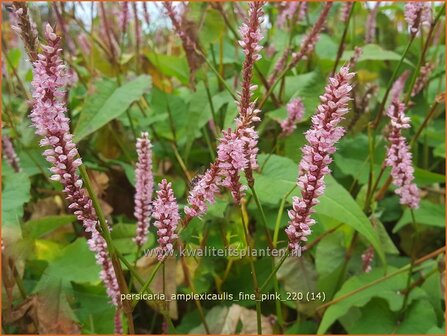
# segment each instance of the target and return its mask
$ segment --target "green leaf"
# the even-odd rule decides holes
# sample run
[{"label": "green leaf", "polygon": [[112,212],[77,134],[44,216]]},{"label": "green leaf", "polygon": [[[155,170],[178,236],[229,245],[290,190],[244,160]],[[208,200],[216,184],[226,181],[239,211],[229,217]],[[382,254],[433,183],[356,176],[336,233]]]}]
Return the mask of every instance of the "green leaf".
[{"label": "green leaf", "polygon": [[339,266],[343,264],[344,259],[346,251],[344,244],[344,236],[343,232],[335,232],[319,242],[316,248],[316,268],[320,277],[324,277],[334,272]]},{"label": "green leaf", "polygon": [[[401,308],[405,297],[399,293],[407,284],[407,274],[401,273],[351,295],[343,300],[331,305],[325,312],[317,333],[321,334],[325,333],[332,324],[338,319],[345,315],[354,307],[363,307],[374,298],[381,298],[387,301],[389,309],[394,312],[398,312]],[[352,277],[345,282],[342,287],[337,293],[334,298],[335,299],[344,295],[352,292],[382,277],[385,273],[383,268],[375,268],[369,273],[365,273],[358,275]],[[415,288],[409,296],[408,305],[414,300],[427,296],[420,288]],[[392,272],[397,269],[393,267],[388,267],[386,272]]]},{"label": "green leaf", "polygon": [[[384,50],[381,46],[374,44],[370,44],[363,46],[363,50],[362,54],[357,62],[359,63],[363,61],[400,61],[401,55],[393,51],[388,50]],[[341,60],[345,61],[349,60],[352,56],[354,52],[353,50],[349,50],[344,52],[341,58]],[[414,66],[407,58],[403,61],[409,65]]]},{"label": "green leaf", "polygon": [[174,56],[161,54],[157,54],[149,51],[146,55],[147,55],[150,61],[157,69],[159,71],[168,76],[171,76],[176,78],[186,85],[189,80],[189,69],[185,55],[179,56]]},{"label": "green leaf", "polygon": [[122,114],[136,101],[145,93],[149,91],[151,83],[150,77],[146,75],[142,75],[131,81],[112,91],[113,84],[109,81],[101,81],[98,88],[98,96],[94,95],[87,101],[83,111],[81,113],[80,120],[74,132],[74,140],[77,142],[105,125],[110,121],[118,117]]},{"label": "green leaf", "polygon": [[95,286],[73,284],[73,289],[74,287],[73,293],[76,300],[76,306],[74,312],[79,320],[82,327],[82,334],[112,334],[114,331],[114,326],[113,319],[114,321],[115,307],[110,302],[110,298],[108,297],[102,284]]},{"label": "green leaf", "polygon": [[30,200],[30,181],[26,173],[23,172],[17,173],[12,172],[3,176],[2,201],[2,229],[6,228],[20,231],[20,222],[23,216],[23,205]]},{"label": "green leaf", "polygon": [[[400,321],[400,314],[397,312],[393,312],[388,309],[386,301],[381,299],[375,299],[370,301],[367,305],[360,310],[360,317],[355,320],[355,322],[350,322],[351,326],[343,323],[349,334],[425,334],[437,322],[433,308],[427,300],[417,301],[410,305],[404,316],[403,321]],[[356,314],[351,314],[355,316]]]},{"label": "green leaf", "polygon": [[100,267],[96,263],[94,254],[89,250],[86,239],[82,238],[78,238],[76,241],[64,248],[59,258],[51,262],[45,270],[34,291],[34,292],[38,292],[44,288],[55,286],[69,287],[71,281],[79,283],[96,283],[100,282],[99,275]]},{"label": "green leaf", "polygon": [[[445,204],[435,204],[426,200],[421,200],[419,209],[413,210],[415,218],[417,224],[437,227],[441,228],[445,228]],[[409,224],[413,223],[410,209],[406,208],[403,215],[396,225],[393,229],[393,233],[397,232],[403,227]]]},{"label": "green leaf", "polygon": [[[325,215],[348,225],[365,237],[374,247],[378,253],[382,261],[385,262],[384,255],[377,235],[370,222],[348,191],[338,184],[332,176],[325,176],[326,188],[325,192],[320,198],[320,204],[315,207],[316,213]],[[269,156],[261,154],[259,157],[260,166],[263,167],[262,174],[255,174],[255,189],[262,203],[269,204],[277,206],[284,196],[295,186],[298,172],[296,163],[289,159],[275,155],[271,155],[264,167],[263,163]],[[299,195],[300,191],[296,189],[290,197]]]},{"label": "green leaf", "polygon": [[74,215],[57,215],[55,216],[48,216],[29,221],[24,224],[24,235],[30,238],[34,239],[39,238],[47,234],[60,227],[69,224],[77,220]]},{"label": "green leaf", "polygon": [[[126,254],[136,252],[137,248],[136,244],[133,240],[136,234],[136,224],[126,224],[120,223],[115,225],[114,224],[111,234],[114,245],[121,253]],[[148,239],[147,243],[143,247],[143,249],[153,244],[155,239],[153,234],[148,233]]]},{"label": "green leaf", "polygon": [[414,178],[415,176],[415,183],[420,186],[424,185],[428,185],[436,183],[445,183],[445,177],[444,175],[429,171],[421,168],[415,167]]},{"label": "green leaf", "polygon": [[194,93],[192,93],[187,114],[187,119],[185,125],[186,147],[186,151],[189,152],[190,148],[193,143],[194,139],[201,135],[201,129],[212,117],[205,87],[203,83],[199,83]]}]

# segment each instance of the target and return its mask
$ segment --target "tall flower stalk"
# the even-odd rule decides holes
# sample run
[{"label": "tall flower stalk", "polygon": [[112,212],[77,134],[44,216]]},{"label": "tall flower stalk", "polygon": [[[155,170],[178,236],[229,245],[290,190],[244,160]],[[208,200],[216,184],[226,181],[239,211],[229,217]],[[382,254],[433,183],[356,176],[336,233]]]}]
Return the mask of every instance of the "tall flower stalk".
[{"label": "tall flower stalk", "polygon": [[203,56],[199,52],[200,48],[196,34],[192,27],[192,23],[186,20],[185,13],[181,15],[176,10],[171,2],[163,2],[163,5],[172,23],[174,30],[179,37],[182,43],[182,46],[185,52],[190,71],[190,85],[195,89],[195,73],[200,67],[204,61]]},{"label": "tall flower stalk", "polygon": [[405,138],[402,134],[402,130],[410,127],[409,118],[405,114],[405,104],[396,99],[393,101],[388,109],[387,114],[390,119],[390,132],[388,136],[389,145],[385,165],[391,167],[391,173],[393,184],[398,188],[394,191],[400,198],[400,203],[408,206],[411,208],[418,208],[420,200],[419,190],[413,182],[414,178],[414,169],[412,163],[412,156],[408,145]]},{"label": "tall flower stalk", "polygon": [[317,109],[317,114],[313,116],[311,129],[306,132],[307,143],[302,149],[303,156],[299,165],[300,174],[298,178],[297,184],[301,191],[301,197],[293,197],[293,207],[289,212],[289,224],[285,231],[289,239],[288,247],[293,254],[300,255],[303,248],[303,244],[311,233],[311,226],[315,224],[315,220],[310,217],[314,211],[313,207],[319,203],[318,198],[323,194],[325,189],[324,176],[330,173],[329,164],[333,161],[331,156],[336,150],[335,144],[344,134],[344,129],[338,125],[348,111],[348,105],[352,88],[349,82],[355,74],[349,72],[349,67],[342,67],[334,77],[329,78],[329,82],[325,89],[325,93],[320,98],[321,103]]},{"label": "tall flower stalk", "polygon": [[320,34],[324,26],[333,3],[331,2],[326,2],[320,15],[313,27],[301,42],[299,51],[292,54],[291,62],[287,65],[285,61],[287,60],[289,52],[286,50],[275,66],[273,71],[268,80],[269,87],[266,93],[258,106],[262,107],[267,99],[273,91],[274,88],[278,82],[286,73],[288,71],[294,68],[298,63],[298,62],[312,53],[320,37]]},{"label": "tall flower stalk", "polygon": [[154,183],[152,169],[152,146],[147,132],[142,132],[141,136],[137,140],[136,148],[138,159],[135,170],[136,181],[135,208],[134,214],[137,220],[136,236],[134,240],[139,249],[146,243],[152,209],[152,198]]},{"label": "tall flower stalk", "polygon": [[101,267],[100,277],[103,281],[111,301],[116,307],[120,306],[119,298],[120,290],[113,265],[108,250],[106,242],[97,229],[98,219],[92,201],[83,187],[83,183],[77,173],[77,168],[83,163],[78,156],[78,152],[69,129],[69,119],[65,116],[66,110],[64,103],[65,67],[61,59],[60,38],[53,31],[50,25],[46,25],[45,36],[48,44],[42,46],[43,52],[38,55],[38,59],[33,65],[33,99],[34,105],[30,116],[36,130],[36,134],[42,137],[40,145],[48,148],[43,153],[47,161],[51,163],[52,180],[59,181],[64,187],[63,191],[69,204],[69,208],[83,224],[85,230],[90,236],[88,243],[91,250],[95,253],[96,261]]},{"label": "tall flower stalk", "polygon": [[184,221],[184,225],[193,217],[203,215],[207,209],[206,202],[213,203],[215,199],[214,196],[219,190],[220,185],[227,188],[231,191],[235,203],[239,204],[245,188],[240,181],[240,173],[244,170],[250,187],[254,182],[252,175],[253,170],[258,167],[256,156],[258,151],[257,144],[258,135],[254,128],[254,123],[260,120],[258,116],[259,111],[252,100],[252,94],[256,87],[252,85],[253,69],[255,62],[261,58],[259,53],[262,48],[259,43],[262,38],[260,26],[263,20],[263,2],[256,1],[250,3],[249,15],[246,21],[240,28],[241,38],[240,44],[243,49],[245,56],[242,73],[242,87],[236,102],[239,114],[236,120],[236,131],[230,130],[224,131],[218,146],[218,156],[216,160],[206,172],[198,181],[190,193],[188,199],[189,206],[185,207],[185,212],[187,216]]}]

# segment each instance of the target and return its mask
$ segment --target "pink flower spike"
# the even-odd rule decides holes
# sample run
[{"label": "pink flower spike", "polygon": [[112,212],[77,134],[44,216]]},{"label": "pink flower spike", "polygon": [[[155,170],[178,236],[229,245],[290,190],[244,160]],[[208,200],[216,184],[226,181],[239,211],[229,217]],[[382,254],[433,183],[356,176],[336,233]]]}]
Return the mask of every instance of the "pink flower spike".
[{"label": "pink flower spike", "polygon": [[342,67],[334,77],[330,78],[323,94],[320,98],[321,102],[317,109],[317,113],[312,118],[312,126],[306,133],[307,144],[302,148],[303,156],[299,165],[299,175],[297,184],[301,191],[301,197],[294,197],[292,209],[288,213],[290,219],[289,224],[285,231],[289,240],[288,246],[292,253],[299,256],[303,248],[302,244],[311,233],[311,226],[315,224],[315,220],[311,218],[313,207],[319,203],[318,197],[323,194],[325,189],[324,176],[330,173],[329,165],[332,161],[331,155],[336,151],[335,143],[344,135],[344,129],[337,125],[344,119],[344,115],[348,112],[348,103],[351,99],[350,94],[352,89],[350,82],[355,73],[350,73],[348,67]]},{"label": "pink flower spike", "polygon": [[211,204],[215,203],[215,195],[219,192],[218,181],[219,180],[218,173],[218,165],[214,162],[209,169],[200,177],[196,184],[190,192],[188,198],[188,202],[191,206],[186,206],[184,209],[186,215],[190,217],[199,217],[206,213],[208,207],[207,202]]},{"label": "pink flower spike", "polygon": [[66,108],[64,100],[64,87],[67,83],[65,69],[61,58],[60,39],[53,31],[52,26],[46,25],[45,36],[48,44],[42,47],[43,53],[38,55],[37,60],[33,65],[33,108],[30,117],[38,135],[42,136],[41,146],[50,146],[43,154],[51,164],[52,180],[59,181],[64,187],[63,191],[69,204],[68,208],[76,215],[77,219],[83,223],[84,230],[92,236],[87,243],[94,254],[97,262],[101,267],[100,277],[104,283],[108,294],[115,306],[119,305],[120,291],[114,269],[107,248],[106,242],[97,229],[98,219],[90,198],[86,190],[82,188],[82,181],[77,174],[77,168],[82,164],[81,159],[77,158],[78,152],[69,128],[69,119],[65,116]]},{"label": "pink flower spike", "polygon": [[2,142],[3,156],[11,167],[13,168],[15,172],[21,172],[20,161],[16,153],[10,137],[3,135],[2,138]]},{"label": "pink flower spike", "polygon": [[346,23],[349,17],[350,12],[354,2],[346,1],[344,2],[343,2],[340,13],[340,21],[344,23]]},{"label": "pink flower spike", "polygon": [[418,32],[421,26],[424,25],[426,26],[431,24],[432,16],[431,10],[431,6],[430,2],[418,2],[412,1],[406,3],[405,8],[405,20],[407,21],[408,25],[411,35],[415,36]]},{"label": "pink flower spike", "polygon": [[244,148],[245,144],[245,141],[239,138],[237,134],[230,129],[227,131],[223,131],[223,138],[221,138],[218,147],[218,162],[219,174],[221,178],[220,184],[230,190],[236,204],[240,204],[240,201],[243,196],[244,187],[241,185],[239,173],[247,167],[248,161],[246,157]]},{"label": "pink flower spike", "polygon": [[405,104],[395,99],[391,104],[387,111],[387,114],[390,118],[390,132],[388,136],[389,145],[385,162],[386,166],[391,167],[391,175],[393,180],[393,184],[398,188],[394,192],[400,196],[400,203],[408,206],[411,208],[418,208],[420,200],[419,190],[413,182],[414,178],[414,169],[412,163],[412,155],[410,151],[410,148],[402,134],[402,129],[410,128],[409,118],[405,116]]},{"label": "pink flower spike", "polygon": [[407,70],[402,73],[402,74],[393,84],[393,85],[390,90],[389,96],[390,101],[392,102],[396,100],[399,100],[405,88],[406,81],[409,78],[410,72]]},{"label": "pink flower spike", "polygon": [[425,65],[420,68],[420,72],[418,78],[417,78],[412,91],[411,96],[414,97],[426,87],[429,81],[429,77],[431,73],[435,68],[434,64],[427,62]]},{"label": "pink flower spike", "polygon": [[372,270],[372,263],[374,259],[375,251],[374,253],[374,248],[371,246],[369,246],[367,250],[361,255],[362,262],[362,266],[363,272],[368,273]]},{"label": "pink flower spike", "polygon": [[134,240],[139,248],[146,243],[149,226],[149,224],[152,208],[152,198],[154,183],[152,171],[152,146],[147,132],[143,132],[140,138],[137,139],[136,149],[138,156],[138,161],[135,169],[136,183],[135,206],[135,210],[134,214],[137,220],[136,236]]},{"label": "pink flower spike", "polygon": [[153,210],[154,208],[153,216],[156,220],[154,226],[158,229],[157,231],[159,247],[159,252],[158,256],[159,260],[162,260],[172,253],[174,249],[174,242],[178,237],[175,232],[180,218],[177,202],[172,189],[172,184],[163,179],[159,185],[159,189],[157,192],[157,197],[153,204]]},{"label": "pink flower spike", "polygon": [[380,7],[380,1],[376,1],[374,8],[369,12],[366,23],[365,36],[365,43],[367,44],[374,43],[376,36],[376,19],[378,11]]},{"label": "pink flower spike", "polygon": [[281,136],[286,136],[292,134],[296,128],[296,124],[302,120],[304,113],[304,106],[302,102],[299,98],[297,98],[290,101],[287,105],[287,109],[288,117],[280,123],[282,130]]},{"label": "pink flower spike", "polygon": [[119,22],[119,24],[122,34],[125,34],[127,30],[127,27],[129,23],[129,3],[126,1],[124,1],[120,3]]}]

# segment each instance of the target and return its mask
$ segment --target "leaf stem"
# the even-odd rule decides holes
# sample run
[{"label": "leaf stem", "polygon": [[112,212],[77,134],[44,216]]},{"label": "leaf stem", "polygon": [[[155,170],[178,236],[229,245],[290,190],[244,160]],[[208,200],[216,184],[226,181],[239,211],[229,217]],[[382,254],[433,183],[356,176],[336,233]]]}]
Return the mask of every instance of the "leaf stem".
[{"label": "leaf stem", "polygon": [[353,15],[353,14],[356,4],[354,1],[351,7],[347,21],[345,24],[345,26],[341,40],[339,46],[337,53],[336,58],[333,69],[332,68],[331,76],[333,76],[337,68],[340,59],[342,55],[344,50],[346,37],[348,32],[349,24]]},{"label": "leaf stem", "polygon": [[276,248],[279,234],[279,229],[283,213],[284,207],[285,207],[285,203],[287,200],[287,199],[295,189],[296,187],[296,185],[294,185],[292,189],[284,196],[280,204],[280,205],[275,223],[275,226],[273,240],[273,247]]},{"label": "leaf stem", "polygon": [[[388,279],[408,270],[410,268],[410,264],[405,266],[380,278],[369,283],[350,292],[340,296],[318,307],[317,306],[317,311],[322,310],[332,305],[342,301],[360,292],[378,284]],[[446,247],[445,246],[441,248],[430,253],[425,256],[420,258],[414,262],[414,266],[416,266],[446,251]]]},{"label": "leaf stem", "polygon": [[268,242],[270,247],[273,247],[272,243],[272,239],[269,231],[267,225],[267,221],[262,205],[259,200],[258,196],[255,190],[254,186],[250,186],[250,189],[251,191],[256,204],[257,208],[261,214],[262,224],[263,222],[263,227],[267,237]]},{"label": "leaf stem", "polygon": [[394,70],[392,75],[388,83],[386,91],[379,108],[375,119],[372,125],[372,128],[375,129],[377,128],[383,115],[384,108],[391,89],[393,85],[398,72],[416,36],[412,35],[403,53],[397,66]]},{"label": "leaf stem", "polygon": [[[261,310],[260,299],[260,295],[261,291],[258,284],[254,263],[251,256],[248,256],[249,260],[252,278],[255,294],[255,301],[257,317],[257,332],[260,336],[262,333]],[[240,209],[242,222],[247,248],[251,248],[250,236],[249,235],[247,225],[245,221],[244,211],[241,205]]]}]

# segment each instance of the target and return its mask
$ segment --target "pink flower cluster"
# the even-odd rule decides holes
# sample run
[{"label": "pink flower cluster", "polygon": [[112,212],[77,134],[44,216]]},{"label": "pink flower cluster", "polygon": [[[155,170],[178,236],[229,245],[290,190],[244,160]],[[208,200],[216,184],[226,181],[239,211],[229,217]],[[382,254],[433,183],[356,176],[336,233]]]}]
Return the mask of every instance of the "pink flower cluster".
[{"label": "pink flower cluster", "polygon": [[[247,22],[241,26],[240,31],[242,39],[239,43],[243,49],[246,57],[243,64],[241,92],[239,94],[239,100],[235,102],[238,105],[239,115],[236,121],[236,139],[243,142],[244,156],[247,161],[246,165],[241,163],[238,165],[245,166],[245,174],[248,180],[249,185],[253,184],[252,170],[258,167],[257,160],[258,146],[257,148],[258,139],[258,135],[254,128],[254,123],[260,120],[257,114],[261,111],[255,107],[255,103],[252,99],[252,92],[258,87],[251,84],[252,80],[254,63],[261,58],[260,51],[262,48],[260,41],[263,37],[260,30],[260,26],[264,20],[263,1],[254,1],[249,3],[249,16]],[[236,151],[239,145],[236,142],[233,147]],[[233,189],[233,197],[239,190]],[[224,177],[226,177],[226,173],[224,169]],[[239,153],[235,153],[236,158]]]},{"label": "pink flower cluster", "polygon": [[306,133],[307,144],[302,148],[303,156],[299,166],[300,174],[297,183],[301,191],[301,197],[293,197],[293,207],[289,212],[289,224],[285,231],[289,239],[289,249],[295,254],[300,255],[303,248],[302,244],[311,233],[311,226],[315,224],[315,220],[310,217],[314,211],[313,207],[319,203],[318,197],[323,194],[325,189],[324,176],[330,173],[329,165],[332,161],[331,155],[336,151],[335,143],[344,135],[344,129],[338,125],[348,111],[348,105],[352,88],[349,82],[355,74],[349,72],[349,67],[342,67],[339,73],[329,79],[324,95],[320,96],[321,103],[317,109],[317,113],[312,118],[312,127]]},{"label": "pink flower cluster", "polygon": [[368,273],[372,270],[372,263],[374,259],[375,254],[374,249],[372,246],[369,246],[365,252],[361,255],[362,262],[362,266],[363,272]]},{"label": "pink flower cluster", "polygon": [[375,4],[374,8],[369,12],[367,19],[365,33],[365,43],[368,44],[370,43],[374,43],[376,34],[376,19],[377,15],[380,5],[381,1],[377,1]]},{"label": "pink flower cluster", "polygon": [[21,172],[20,161],[14,149],[14,147],[11,140],[8,136],[3,135],[2,138],[2,152],[3,156],[9,164],[14,170],[16,172]]},{"label": "pink flower cluster", "polygon": [[142,132],[141,137],[137,139],[136,149],[138,157],[138,161],[136,165],[135,173],[136,179],[136,188],[134,214],[137,220],[137,225],[136,236],[134,240],[139,248],[146,243],[149,226],[149,224],[152,208],[152,197],[154,185],[152,170],[152,146],[147,132]]},{"label": "pink flower cluster", "polygon": [[106,242],[96,228],[98,220],[90,198],[82,187],[82,181],[77,174],[76,170],[82,164],[81,159],[77,158],[78,152],[69,129],[69,119],[65,116],[66,108],[63,103],[65,79],[65,68],[61,59],[60,38],[53,31],[50,25],[46,25],[45,36],[49,44],[42,46],[43,53],[38,55],[38,59],[34,64],[32,85],[34,106],[30,116],[37,134],[44,138],[40,141],[40,146],[49,146],[50,148],[44,151],[44,155],[51,164],[52,179],[61,182],[64,187],[63,191],[69,204],[69,208],[83,224],[85,231],[90,234],[89,247],[95,253],[97,262],[102,268],[100,276],[106,286],[107,292],[114,305],[118,307],[120,291],[110,256],[108,255]]},{"label": "pink flower cluster", "polygon": [[219,192],[219,188],[217,183],[218,177],[218,173],[219,169],[218,163],[213,163],[209,169],[201,176],[196,184],[190,192],[188,199],[188,203],[191,205],[185,207],[184,210],[187,216],[191,217],[198,217],[206,213],[207,209],[207,203],[213,204],[215,201],[215,195]]},{"label": "pink flower cluster", "polygon": [[[300,60],[307,56],[311,54],[315,47],[320,37],[320,33],[323,28],[327,18],[330,10],[332,6],[332,2],[326,2],[320,15],[318,19],[314,25],[309,33],[305,36],[301,42],[300,50],[292,54],[292,59],[289,68],[293,68]],[[286,68],[286,64],[290,51],[289,49],[285,49],[283,54],[275,65],[274,69],[268,80],[268,85],[273,85],[275,81],[277,76]]]},{"label": "pink flower cluster", "polygon": [[390,126],[390,132],[388,138],[390,144],[387,151],[387,156],[385,162],[386,166],[391,167],[391,175],[393,180],[393,184],[397,187],[395,193],[400,196],[400,203],[407,205],[411,208],[418,208],[420,200],[419,190],[413,182],[414,178],[414,169],[412,165],[412,155],[406,140],[402,135],[402,129],[410,128],[409,117],[405,117],[405,104],[396,99],[391,104],[387,111],[387,115],[391,119]]},{"label": "pink flower cluster", "polygon": [[303,20],[305,18],[307,10],[307,3],[304,1],[288,1],[283,4],[282,10],[278,16],[277,23],[280,28],[284,28],[288,20],[295,22]]},{"label": "pink flower cluster", "polygon": [[127,30],[127,27],[129,23],[129,3],[126,1],[124,1],[120,3],[119,22],[119,24],[122,34],[125,34]]},{"label": "pink flower cluster", "polygon": [[291,100],[287,105],[287,109],[288,117],[284,120],[280,124],[282,131],[281,136],[286,136],[292,134],[296,128],[296,124],[303,118],[304,112],[304,106],[301,99],[297,98]]},{"label": "pink flower cluster", "polygon": [[412,1],[406,3],[405,8],[405,19],[407,22],[411,33],[414,37],[418,32],[421,25],[430,25],[432,19],[431,6],[430,2],[418,2]]},{"label": "pink flower cluster", "polygon": [[420,72],[418,77],[415,83],[412,91],[411,96],[415,96],[425,88],[429,80],[429,77],[431,73],[434,69],[435,67],[433,63],[427,62],[425,65],[420,68]]},{"label": "pink flower cluster", "polygon": [[158,259],[162,260],[173,252],[174,245],[173,245],[178,236],[175,232],[180,218],[178,207],[172,188],[172,184],[163,179],[161,183],[159,183],[159,189],[157,192],[157,197],[154,202],[153,207],[154,208],[153,217],[156,220],[154,225],[157,229],[159,248]]},{"label": "pink flower cluster", "polygon": [[355,67],[361,56],[363,51],[362,48],[358,47],[355,47],[354,50],[354,52],[352,56],[349,61],[347,66],[352,69],[353,68]]},{"label": "pink flower cluster", "polygon": [[163,2],[166,12],[170,19],[172,23],[174,30],[177,34],[182,42],[182,46],[185,52],[189,68],[190,68],[190,84],[194,86],[194,74],[196,70],[200,68],[201,65],[204,61],[202,55],[198,53],[200,48],[198,39],[194,32],[191,28],[192,23],[186,19],[186,7],[183,7],[183,13],[178,13],[174,7],[172,2]]},{"label": "pink flower cluster", "polygon": [[327,18],[330,10],[333,4],[332,2],[326,2],[320,15],[318,19],[314,25],[309,33],[305,36],[301,42],[300,50],[296,53],[293,53],[292,56],[291,67],[293,67],[303,58],[307,56],[312,53],[320,37],[320,34],[323,28]]},{"label": "pink flower cluster", "polygon": [[344,2],[343,2],[340,13],[340,21],[344,23],[346,23],[349,17],[350,12],[354,2],[346,1]]},{"label": "pink flower cluster", "polygon": [[406,82],[409,77],[410,74],[411,73],[407,70],[402,73],[402,74],[393,84],[390,90],[389,96],[391,102],[397,100],[399,100],[404,91]]},{"label": "pink flower cluster", "polygon": [[23,40],[25,49],[29,57],[30,61],[34,62],[37,60],[38,36],[36,25],[32,20],[28,13],[28,8],[25,2],[21,2],[15,1],[13,4],[13,8],[16,19],[14,23],[11,27]]},{"label": "pink flower cluster", "polygon": [[219,184],[231,190],[233,198],[236,204],[239,204],[245,187],[241,185],[239,173],[247,167],[247,159],[245,155],[245,147],[244,149],[245,142],[234,132],[230,129],[227,131],[223,131],[223,135],[218,146],[218,161],[219,174],[221,178]]}]

